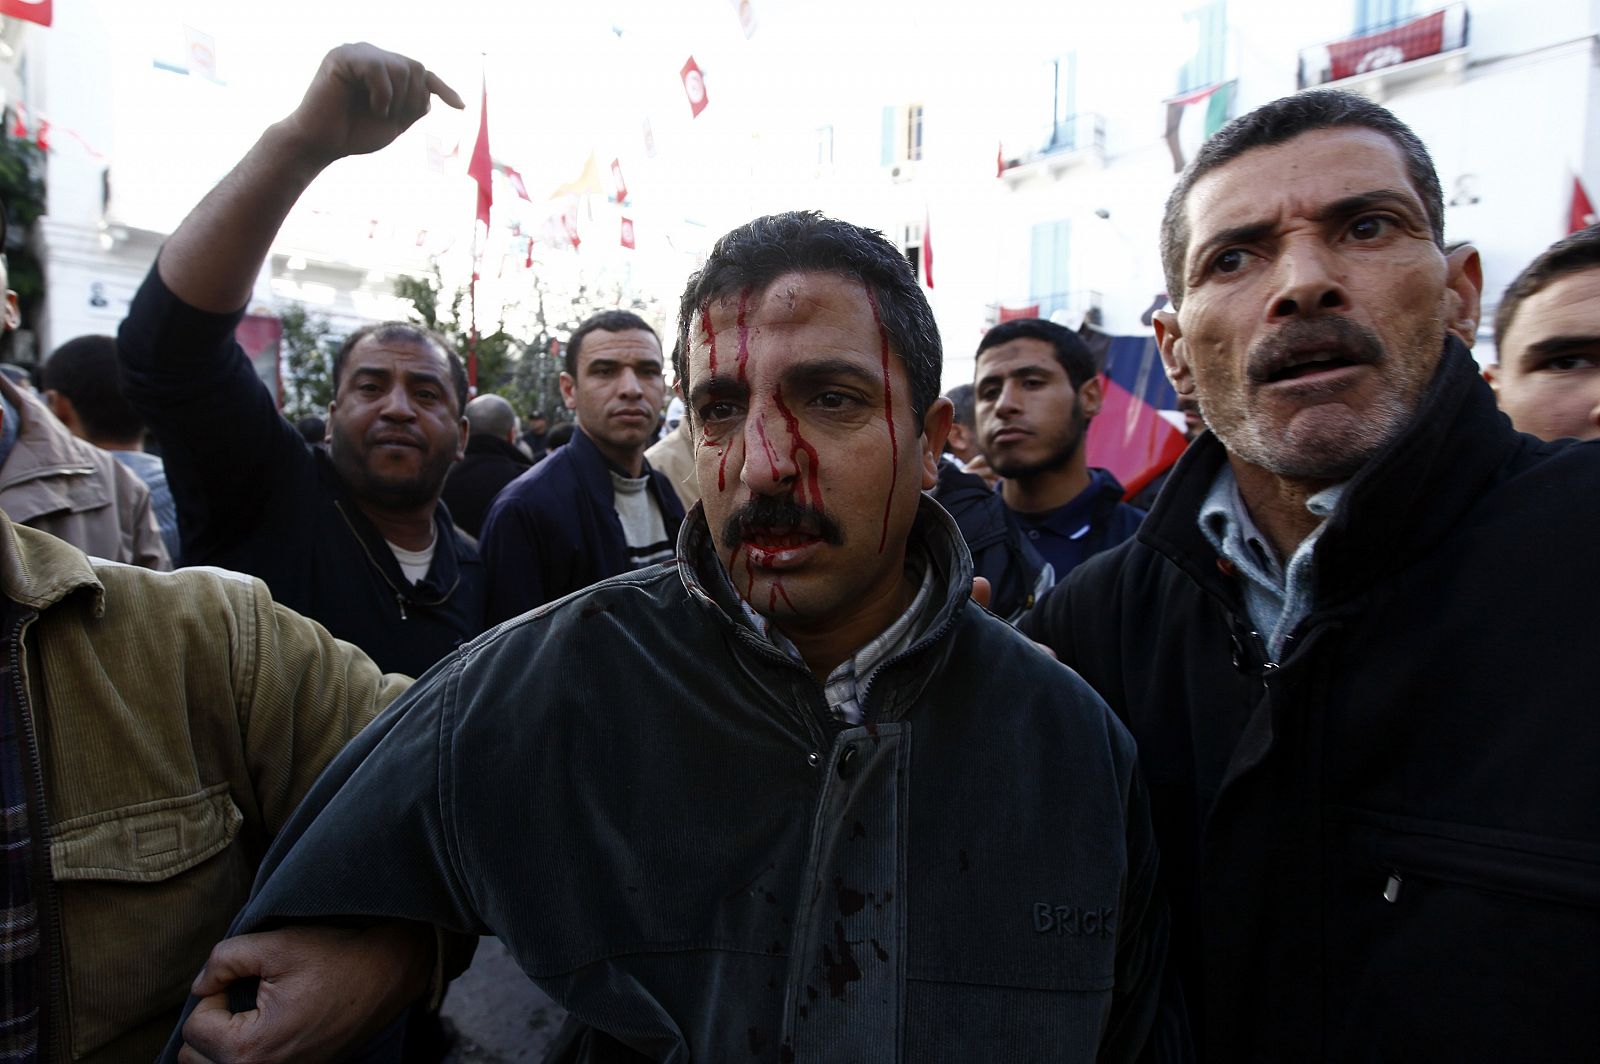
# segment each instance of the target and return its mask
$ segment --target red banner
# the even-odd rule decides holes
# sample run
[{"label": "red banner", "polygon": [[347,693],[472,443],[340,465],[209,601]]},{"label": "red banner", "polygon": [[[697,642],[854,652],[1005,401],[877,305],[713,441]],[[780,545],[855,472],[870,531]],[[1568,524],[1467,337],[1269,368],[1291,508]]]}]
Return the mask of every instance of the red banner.
[{"label": "red banner", "polygon": [[1328,45],[1332,81],[1437,54],[1443,50],[1445,11],[1438,11],[1431,14],[1382,32],[1338,42]]},{"label": "red banner", "polygon": [[468,169],[468,174],[476,181],[478,188],[476,218],[488,227],[492,200],[492,174],[493,164],[490,149],[487,122],[487,96],[485,83],[482,93],[480,128]]},{"label": "red banner", "polygon": [[0,15],[8,16],[33,22],[48,27],[53,23],[53,0],[0,0]]},{"label": "red banner", "polygon": [[1038,303],[1019,307],[1013,307],[999,306],[998,322],[1002,323],[1014,320],[1037,318],[1041,309]]}]

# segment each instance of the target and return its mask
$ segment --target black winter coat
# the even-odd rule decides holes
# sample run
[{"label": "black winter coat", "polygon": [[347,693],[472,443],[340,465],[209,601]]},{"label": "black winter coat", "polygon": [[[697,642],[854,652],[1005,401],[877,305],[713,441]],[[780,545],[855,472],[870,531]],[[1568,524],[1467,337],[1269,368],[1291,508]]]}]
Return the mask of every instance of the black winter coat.
[{"label": "black winter coat", "polygon": [[1174,951],[1205,1058],[1217,1061],[1543,1061],[1600,1059],[1600,659],[1594,645],[1600,565],[1600,443],[1547,443],[1513,432],[1463,347],[1452,342],[1411,427],[1352,480],[1316,549],[1315,606],[1277,663],[1266,662],[1238,589],[1196,526],[1197,511],[1226,454],[1209,433],[1188,450],[1135,541],[1093,559],[1041,601],[1022,626],[1091,682],[1135,734],[1152,799],[1165,883],[1175,911]]}]

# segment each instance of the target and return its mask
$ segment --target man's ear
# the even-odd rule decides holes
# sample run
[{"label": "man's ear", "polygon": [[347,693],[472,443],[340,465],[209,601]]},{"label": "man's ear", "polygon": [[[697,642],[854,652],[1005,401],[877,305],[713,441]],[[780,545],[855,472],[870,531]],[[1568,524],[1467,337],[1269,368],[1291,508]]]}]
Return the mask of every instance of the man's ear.
[{"label": "man's ear", "polygon": [[939,460],[953,420],[953,405],[948,398],[938,397],[924,415],[921,440],[921,462],[923,469],[922,490],[932,489],[937,482],[937,469]]},{"label": "man's ear", "polygon": [[1482,375],[1496,395],[1497,403],[1499,398],[1498,364],[1485,365],[1482,369]]},{"label": "man's ear", "polygon": [[1104,391],[1104,379],[1102,375],[1096,374],[1076,390],[1084,415],[1092,418],[1098,414],[1103,403]]},{"label": "man's ear", "polygon": [[1195,383],[1188,357],[1186,341],[1182,338],[1178,315],[1173,311],[1164,309],[1156,312],[1152,320],[1155,330],[1155,336],[1167,377],[1179,395],[1192,395],[1195,390]]},{"label": "man's ear", "polygon": [[1446,325],[1448,330],[1470,348],[1474,345],[1481,311],[1481,296],[1483,285],[1483,275],[1481,259],[1478,250],[1466,243],[1446,255],[1447,277]]},{"label": "man's ear", "polygon": [[64,424],[71,428],[76,415],[71,400],[61,393],[54,389],[46,389],[41,393],[41,397],[54,416]]},{"label": "man's ear", "polygon": [[5,331],[11,331],[17,329],[20,325],[20,311],[16,291],[7,289],[5,293],[3,313],[3,322]]},{"label": "man's ear", "polygon": [[576,383],[571,374],[564,371],[559,376],[559,385],[565,407],[570,410],[576,409],[575,389]]},{"label": "man's ear", "polygon": [[[470,432],[469,423],[465,417],[461,415],[458,419],[458,445],[454,458],[458,461],[464,458]],[[515,433],[513,429],[508,442],[515,443]]]}]

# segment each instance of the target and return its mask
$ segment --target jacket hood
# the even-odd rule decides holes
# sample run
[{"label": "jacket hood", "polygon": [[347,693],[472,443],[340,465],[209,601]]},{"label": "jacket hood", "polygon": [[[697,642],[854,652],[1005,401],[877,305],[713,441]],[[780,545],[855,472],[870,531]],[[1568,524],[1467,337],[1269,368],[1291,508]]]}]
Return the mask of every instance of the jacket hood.
[{"label": "jacket hood", "polygon": [[55,605],[74,592],[87,588],[93,591],[95,617],[103,615],[105,590],[86,555],[60,539],[37,530],[14,524],[4,513],[0,511],[0,590],[14,602],[40,611]]}]

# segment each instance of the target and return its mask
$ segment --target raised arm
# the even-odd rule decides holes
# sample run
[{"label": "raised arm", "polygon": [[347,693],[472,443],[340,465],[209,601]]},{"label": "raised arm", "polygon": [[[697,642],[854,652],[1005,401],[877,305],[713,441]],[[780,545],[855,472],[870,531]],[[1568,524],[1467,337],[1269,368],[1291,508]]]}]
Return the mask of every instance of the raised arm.
[{"label": "raised arm", "polygon": [[220,313],[235,311],[247,302],[258,271],[292,206],[323,169],[342,157],[373,152],[388,145],[429,110],[433,95],[459,110],[464,105],[454,90],[416,61],[363,43],[338,47],[326,55],[299,106],[286,118],[268,128],[234,169],[198,204],[164,246],[159,263],[160,278],[173,293],[194,308]]}]

